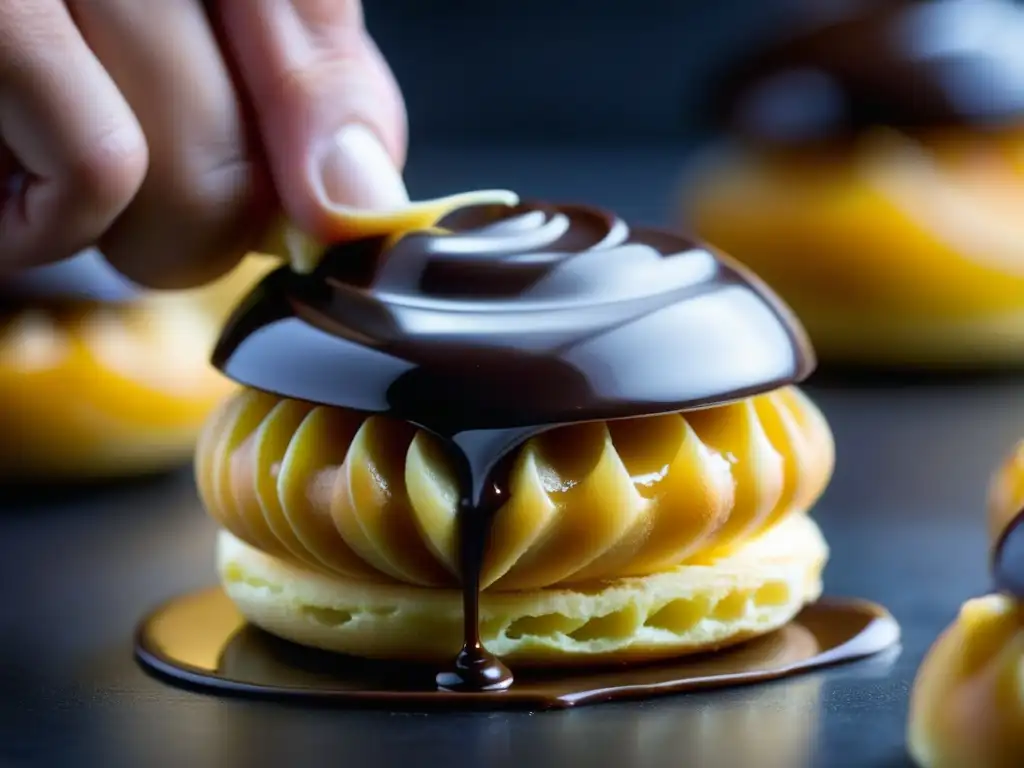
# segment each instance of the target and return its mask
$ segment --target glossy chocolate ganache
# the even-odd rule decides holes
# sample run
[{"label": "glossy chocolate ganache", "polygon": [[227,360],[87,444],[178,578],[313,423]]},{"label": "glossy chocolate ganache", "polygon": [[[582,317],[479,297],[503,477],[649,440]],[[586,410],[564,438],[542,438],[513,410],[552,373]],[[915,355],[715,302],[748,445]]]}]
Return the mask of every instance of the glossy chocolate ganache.
[{"label": "glossy chocolate ganache", "polygon": [[511,673],[481,646],[478,624],[479,575],[492,517],[507,496],[504,458],[530,437],[560,424],[668,413],[728,402],[798,381],[810,373],[815,361],[801,329],[788,312],[759,282],[715,253],[677,235],[650,229],[633,229],[610,213],[579,206],[523,204],[469,206],[451,212],[430,229],[333,245],[310,275],[282,268],[265,278],[230,320],[214,353],[214,364],[235,381],[276,395],[401,418],[439,436],[459,468],[461,487],[458,528],[466,642],[453,667],[437,676],[437,685],[444,690],[497,690],[512,684]]},{"label": "glossy chocolate ganache", "polygon": [[995,540],[992,556],[992,573],[996,589],[1019,599],[1024,599],[1024,508],[1010,519]]},{"label": "glossy chocolate ganache", "polygon": [[910,131],[955,126],[994,128],[1020,123],[1024,116],[1024,56],[1020,55],[1024,32],[1024,8],[1005,0],[865,0],[842,18],[804,30],[747,61],[725,78],[717,111],[732,131],[752,141],[779,144],[841,140],[873,126],[887,126]]}]

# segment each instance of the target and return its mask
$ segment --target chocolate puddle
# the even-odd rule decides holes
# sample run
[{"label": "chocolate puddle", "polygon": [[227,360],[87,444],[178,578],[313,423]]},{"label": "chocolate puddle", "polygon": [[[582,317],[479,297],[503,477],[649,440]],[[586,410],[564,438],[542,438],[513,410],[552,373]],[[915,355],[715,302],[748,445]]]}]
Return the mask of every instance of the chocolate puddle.
[{"label": "chocolate puddle", "polygon": [[441,437],[459,471],[461,500],[458,510],[459,559],[464,605],[464,647],[452,667],[437,676],[436,686],[453,692],[508,689],[513,676],[480,642],[478,619],[479,580],[492,519],[506,495],[501,461],[530,437],[562,424],[675,412],[729,402],[803,380],[814,368],[814,358],[800,326],[760,282],[707,248],[668,232],[631,228],[612,214],[586,207],[523,203],[516,206],[480,205],[461,208],[441,219],[435,229],[411,232],[398,239],[374,238],[332,246],[312,275],[299,275],[285,267],[266,277],[230,319],[214,354],[214,364],[235,381],[276,395],[402,419]]},{"label": "chocolate puddle", "polygon": [[278,639],[248,624],[219,587],[174,599],[151,614],[141,625],[136,638],[136,656],[146,668],[163,678],[188,686],[236,695],[390,707],[555,709],[618,700],[628,700],[718,687],[762,682],[874,655],[899,643],[899,626],[884,608],[864,601],[824,599],[804,609],[794,621],[774,633],[725,650],[658,663],[619,665],[590,669],[518,670],[514,686],[504,690],[460,692],[437,689],[434,668],[387,661],[370,661],[310,649]]}]

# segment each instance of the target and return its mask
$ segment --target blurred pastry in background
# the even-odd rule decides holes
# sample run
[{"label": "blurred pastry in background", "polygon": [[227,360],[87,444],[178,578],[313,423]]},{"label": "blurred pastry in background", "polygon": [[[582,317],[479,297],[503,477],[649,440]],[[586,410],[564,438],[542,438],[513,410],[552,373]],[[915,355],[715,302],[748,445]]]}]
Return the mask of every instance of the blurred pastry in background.
[{"label": "blurred pastry in background", "polygon": [[119,276],[96,252],[89,253],[0,282],[0,468],[3,482],[100,479],[162,471],[189,460],[202,423],[218,403],[233,390],[233,385],[210,366],[208,359],[222,322],[238,300],[274,262],[254,255],[215,284],[191,291],[145,293]]},{"label": "blurred pastry in background", "polygon": [[1024,561],[1024,443],[1020,444],[994,477],[990,496],[989,513],[994,593],[965,602],[957,618],[931,648],[917,676],[912,693],[908,738],[910,753],[922,768],[999,768],[1024,765]]},{"label": "blurred pastry in background", "polygon": [[898,1],[862,4],[857,11],[805,30],[742,65],[723,82],[717,113],[727,128],[727,138],[698,158],[684,183],[682,211],[690,230],[753,268],[796,310],[822,359],[839,363],[900,366],[973,367],[1024,363],[1024,55],[1024,9],[1000,0]]}]

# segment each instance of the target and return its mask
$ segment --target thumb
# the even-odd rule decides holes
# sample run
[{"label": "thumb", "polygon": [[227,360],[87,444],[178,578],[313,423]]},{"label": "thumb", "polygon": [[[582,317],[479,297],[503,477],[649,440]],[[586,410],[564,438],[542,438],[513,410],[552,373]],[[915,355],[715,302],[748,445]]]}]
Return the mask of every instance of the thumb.
[{"label": "thumb", "polygon": [[409,199],[400,173],[406,150],[406,116],[401,94],[386,63],[364,27],[361,3],[357,0],[249,0],[245,2],[218,3],[221,26],[251,100],[270,169],[286,214],[302,229],[316,237],[330,237],[332,220],[347,209],[385,210],[406,204]]}]

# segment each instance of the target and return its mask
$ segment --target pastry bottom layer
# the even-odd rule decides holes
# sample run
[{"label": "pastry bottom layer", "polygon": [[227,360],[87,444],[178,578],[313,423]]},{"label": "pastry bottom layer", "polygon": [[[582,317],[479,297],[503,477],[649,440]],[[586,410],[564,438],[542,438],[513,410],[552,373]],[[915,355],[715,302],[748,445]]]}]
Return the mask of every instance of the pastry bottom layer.
[{"label": "pastry bottom layer", "polygon": [[832,307],[825,309],[803,301],[798,297],[789,297],[788,301],[807,329],[821,358],[836,363],[947,368],[1016,366],[1024,365],[1024,311],[986,317],[947,319],[892,313],[877,317],[862,311]]},{"label": "pastry bottom layer", "polygon": [[[821,576],[829,550],[816,524],[807,516],[790,517],[735,552],[710,564],[681,566],[651,576],[605,581],[584,587],[515,592],[485,591],[481,597],[481,634],[487,648],[502,657],[525,665],[557,665],[652,660],[721,648],[780,628],[821,593]],[[308,646],[370,658],[440,662],[450,660],[462,644],[461,595],[460,591],[358,582],[315,573],[266,555],[222,530],[218,545],[218,570],[226,592],[250,622],[279,637]]]}]

